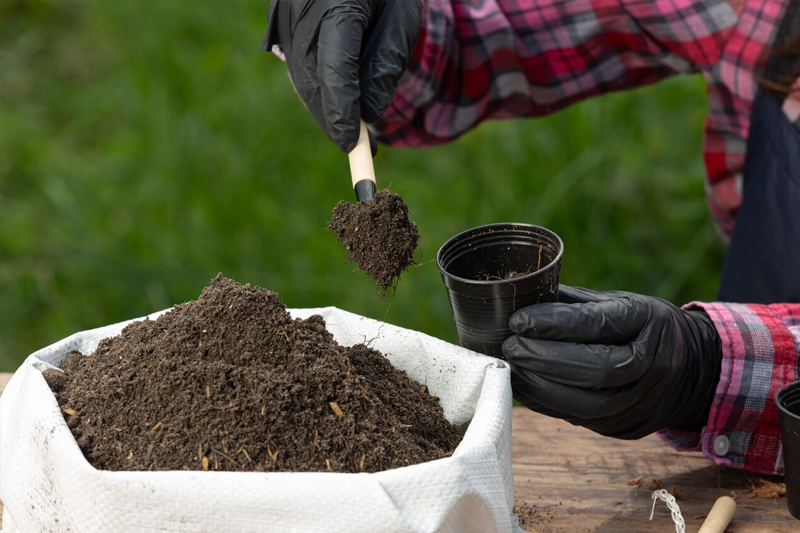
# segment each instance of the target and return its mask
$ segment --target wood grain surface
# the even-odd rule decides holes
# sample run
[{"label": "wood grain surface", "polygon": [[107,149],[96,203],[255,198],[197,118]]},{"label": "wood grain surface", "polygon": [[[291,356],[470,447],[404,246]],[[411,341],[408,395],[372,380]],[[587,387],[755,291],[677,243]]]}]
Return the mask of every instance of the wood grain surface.
[{"label": "wood grain surface", "polygon": [[[523,528],[527,533],[584,532],[629,533],[656,532],[673,533],[675,529],[666,504],[658,501],[653,522],[649,520],[652,504],[649,482],[659,480],[667,490],[675,486],[678,502],[685,520],[687,533],[696,533],[718,497],[728,495],[737,499],[737,512],[728,530],[733,533],[800,533],[800,522],[788,513],[785,498],[750,498],[751,485],[758,477],[741,471],[717,466],[701,454],[674,451],[653,435],[637,441],[623,441],[602,437],[590,431],[519,408],[513,408],[512,459],[516,503],[523,521]],[[642,486],[629,482],[641,476]],[[782,478],[765,478],[770,481],[782,481]]]},{"label": "wood grain surface", "polygon": [[[11,373],[0,373],[0,395],[10,379],[12,375]],[[2,501],[0,501],[0,529],[2,529],[2,518],[3,506]]]}]

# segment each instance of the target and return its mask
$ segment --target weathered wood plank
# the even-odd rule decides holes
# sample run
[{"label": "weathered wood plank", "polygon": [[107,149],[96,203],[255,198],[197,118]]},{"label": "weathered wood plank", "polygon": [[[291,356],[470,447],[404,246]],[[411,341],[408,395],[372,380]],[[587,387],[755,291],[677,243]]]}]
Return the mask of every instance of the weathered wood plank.
[{"label": "weathered wood plank", "polygon": [[2,391],[5,387],[13,374],[11,373],[0,373],[0,393],[2,393]]},{"label": "weathered wood plank", "polygon": [[666,505],[659,501],[652,523],[649,519],[652,504],[651,493],[646,484],[640,487],[628,482],[642,475],[647,482],[658,478],[667,489],[676,486],[680,506],[689,532],[697,532],[703,520],[691,518],[709,512],[716,498],[736,492],[738,511],[730,529],[736,533],[786,533],[800,531],[800,523],[789,515],[784,499],[750,499],[748,475],[741,471],[718,467],[700,453],[677,453],[653,436],[636,441],[623,441],[602,437],[590,431],[519,408],[514,408],[512,455],[516,504],[527,506],[535,516],[523,528],[529,533],[579,532],[636,533],[648,531],[668,533],[675,530]]},{"label": "weathered wood plank", "polygon": [[[13,374],[11,373],[0,373],[0,394],[5,387]],[[0,500],[0,529],[2,529],[2,519],[3,505]]]}]

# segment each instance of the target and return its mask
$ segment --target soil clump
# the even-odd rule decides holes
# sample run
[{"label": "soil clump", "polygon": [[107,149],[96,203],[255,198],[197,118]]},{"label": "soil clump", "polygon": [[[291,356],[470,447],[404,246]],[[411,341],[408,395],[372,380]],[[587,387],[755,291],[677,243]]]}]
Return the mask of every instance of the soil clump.
[{"label": "soil clump", "polygon": [[413,254],[418,245],[419,233],[415,224],[408,219],[408,207],[400,196],[388,189],[384,189],[377,192],[373,201],[359,201],[356,205],[341,200],[334,209],[327,229],[336,233],[338,239],[348,252],[350,262],[355,262],[359,268],[377,283],[381,288],[381,296],[389,288],[406,268],[414,264]]},{"label": "soil clump", "polygon": [[99,470],[180,470],[373,472],[448,457],[461,440],[461,430],[447,422],[437,399],[393,366],[379,352],[364,345],[339,346],[318,314],[304,320],[291,318],[276,292],[240,284],[219,274],[195,301],[180,304],[156,319],[131,323],[116,337],[103,340],[90,358],[73,351],[61,364],[64,374],[52,370],[44,372],[69,426],[87,460]]}]

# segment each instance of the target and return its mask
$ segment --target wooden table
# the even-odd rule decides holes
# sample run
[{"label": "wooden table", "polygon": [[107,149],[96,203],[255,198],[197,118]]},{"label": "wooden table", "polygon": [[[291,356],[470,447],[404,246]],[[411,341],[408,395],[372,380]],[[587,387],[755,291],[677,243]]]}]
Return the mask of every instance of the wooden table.
[{"label": "wooden table", "polygon": [[[516,504],[535,516],[522,528],[529,533],[584,532],[628,533],[658,532],[673,533],[675,529],[666,505],[659,501],[653,521],[648,521],[652,506],[651,492],[646,484],[654,479],[660,480],[666,488],[676,487],[678,502],[685,520],[687,533],[696,533],[704,520],[691,518],[708,512],[717,498],[734,492],[737,498],[737,514],[728,530],[734,533],[800,533],[800,522],[788,513],[785,499],[748,498],[751,488],[746,472],[716,466],[700,453],[675,452],[654,435],[637,441],[623,441],[602,437],[590,431],[519,408],[513,408],[512,460]],[[640,476],[646,481],[641,487],[628,482]],[[768,478],[773,482],[782,478]]]},{"label": "wooden table", "polygon": [[[673,451],[654,436],[637,441],[620,441],[601,437],[587,430],[519,408],[514,408],[512,454],[516,503],[529,518],[522,528],[528,533],[580,533],[585,532],[612,533],[675,532],[674,526],[664,503],[658,502],[653,522],[648,520],[652,502],[647,482],[658,478],[667,489],[676,486],[680,506],[687,525],[686,533],[696,533],[703,520],[691,518],[709,511],[717,497],[735,492],[738,497],[738,512],[729,530],[735,533],[800,533],[800,521],[793,519],[787,510],[785,499],[747,498],[751,487],[745,472],[718,467],[699,453],[679,453]],[[0,392],[10,378],[10,374],[0,374]],[[645,484],[638,486],[628,481],[643,476]]]},{"label": "wooden table", "polygon": [[[7,373],[0,373],[0,394],[10,379],[13,374]],[[3,506],[2,502],[0,502],[0,528],[2,528],[2,516]]]}]

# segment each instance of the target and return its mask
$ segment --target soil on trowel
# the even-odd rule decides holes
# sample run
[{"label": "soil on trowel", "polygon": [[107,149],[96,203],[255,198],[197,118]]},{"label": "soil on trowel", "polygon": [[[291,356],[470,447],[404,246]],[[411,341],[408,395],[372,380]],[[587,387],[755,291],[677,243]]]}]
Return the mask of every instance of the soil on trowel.
[{"label": "soil on trowel", "polygon": [[375,472],[450,456],[461,439],[461,431],[444,419],[438,400],[392,365],[381,353],[362,344],[344,348],[335,341],[319,314],[304,320],[291,318],[276,292],[240,284],[219,274],[196,300],[176,306],[156,319],[130,323],[119,336],[103,340],[90,358],[73,351],[61,364],[64,373],[50,369],[45,373],[66,421],[88,461],[99,470],[183,470]]},{"label": "soil on trowel", "polygon": [[419,233],[415,224],[408,219],[408,207],[400,196],[386,188],[376,193],[373,201],[360,201],[356,204],[340,201],[333,211],[331,220],[328,225],[328,230],[335,232],[338,239],[348,251],[350,262],[355,262],[359,268],[380,286],[382,296],[407,267],[414,264],[413,255],[419,241]]}]

